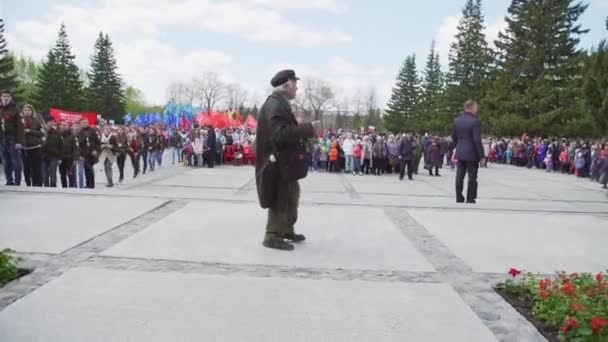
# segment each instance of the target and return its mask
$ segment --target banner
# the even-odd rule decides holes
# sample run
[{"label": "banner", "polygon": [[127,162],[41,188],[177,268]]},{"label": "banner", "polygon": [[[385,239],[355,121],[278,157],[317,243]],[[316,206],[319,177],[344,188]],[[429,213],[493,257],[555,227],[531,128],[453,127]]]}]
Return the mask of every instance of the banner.
[{"label": "banner", "polygon": [[50,108],[49,112],[56,122],[61,120],[65,120],[70,126],[74,122],[83,119],[81,118],[86,118],[90,125],[96,125],[97,121],[97,114],[90,112],[73,112],[60,109]]}]

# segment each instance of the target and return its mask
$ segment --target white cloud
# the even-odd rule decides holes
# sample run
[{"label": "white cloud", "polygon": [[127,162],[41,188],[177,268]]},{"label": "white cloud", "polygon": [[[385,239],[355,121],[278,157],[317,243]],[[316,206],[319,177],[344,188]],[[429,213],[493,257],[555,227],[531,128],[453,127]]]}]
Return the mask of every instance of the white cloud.
[{"label": "white cloud", "polygon": [[330,59],[329,63],[329,67],[332,72],[338,75],[344,75],[353,76],[357,75],[364,76],[380,76],[384,75],[384,69],[380,67],[367,67],[355,64],[349,61],[342,57],[335,56]]},{"label": "white cloud", "polygon": [[[293,69],[302,80],[300,86],[301,90],[309,79],[318,79],[323,81],[330,85],[337,97],[336,99],[340,104],[346,99],[352,103],[354,97],[360,97],[363,104],[370,88],[374,88],[376,92],[378,106],[382,109],[388,100],[393,85],[393,81],[384,79],[384,70],[377,67],[364,67],[351,62],[342,57],[334,56],[327,62],[328,70],[325,72],[317,69],[291,63],[279,63],[268,70],[272,74],[283,69]],[[265,90],[268,92],[270,87]]]},{"label": "white cloud", "polygon": [[494,48],[495,46],[494,42],[498,39],[499,32],[504,32],[508,25],[504,18],[505,17],[499,17],[489,23],[486,28],[486,39],[490,47]]},{"label": "white cloud", "polygon": [[[165,98],[165,90],[171,80],[181,79],[185,81],[205,70],[212,70],[222,74],[226,80],[235,79],[230,73],[232,57],[220,51],[201,49],[178,50],[162,39],[165,30],[173,28],[187,29],[194,35],[202,30],[227,34],[253,41],[279,44],[286,43],[307,46],[350,42],[352,37],[335,29],[321,30],[296,23],[287,19],[277,10],[252,3],[248,0],[217,1],[205,0],[157,0],[152,6],[147,0],[103,0],[98,6],[54,4],[46,16],[39,18],[25,19],[15,23],[14,27],[7,35],[11,49],[23,52],[37,59],[44,58],[56,39],[61,22],[66,25],[73,53],[77,56],[77,63],[82,67],[88,67],[93,45],[100,30],[109,33],[115,45],[120,70],[126,82],[142,89],[148,101],[163,102]],[[307,8],[333,8],[332,1],[312,1]],[[281,6],[294,8],[306,6],[304,1],[283,1]]]},{"label": "white cloud", "polygon": [[128,82],[143,91],[149,101],[160,102],[166,98],[166,88],[172,81],[183,81],[187,82],[207,71],[213,71],[223,76],[226,81],[230,78],[230,69],[232,61],[232,57],[220,51],[197,50],[184,53],[169,45],[150,39],[138,40],[135,44],[127,43],[121,43],[116,46],[116,51],[121,73]]},{"label": "white cloud", "polygon": [[247,0],[251,3],[265,6],[271,8],[283,10],[304,10],[302,9],[317,10],[336,13],[344,12],[347,8],[347,5],[345,1],[335,0]]},{"label": "white cloud", "polygon": [[459,16],[457,15],[450,16],[444,17],[439,27],[436,32],[435,37],[437,53],[439,54],[441,63],[447,65],[449,57],[450,46],[454,39],[454,38],[458,31],[457,28],[459,21]]},{"label": "white cloud", "polygon": [[[444,17],[434,37],[436,44],[436,48],[440,56],[440,60],[442,64],[447,65],[449,60],[450,45],[455,41],[455,37],[458,32],[457,28],[460,18],[461,17],[457,15]],[[485,28],[486,40],[490,47],[494,48],[494,42],[498,37],[498,33],[506,28],[507,24],[503,17],[498,17],[491,21],[486,23],[486,30]]]}]

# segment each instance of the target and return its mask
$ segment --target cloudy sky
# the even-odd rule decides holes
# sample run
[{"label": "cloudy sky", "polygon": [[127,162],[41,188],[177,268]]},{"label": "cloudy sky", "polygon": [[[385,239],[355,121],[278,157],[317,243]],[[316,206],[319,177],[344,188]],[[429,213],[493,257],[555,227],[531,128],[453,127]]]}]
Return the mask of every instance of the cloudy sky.
[{"label": "cloudy sky", "polygon": [[[388,99],[397,72],[406,55],[416,53],[419,66],[423,66],[431,41],[436,39],[444,67],[464,0],[382,0],[378,1],[360,0],[136,0],[0,0],[0,16],[5,19],[9,48],[41,60],[56,39],[60,24],[65,22],[79,66],[87,67],[95,38],[100,30],[109,33],[116,49],[120,71],[127,83],[141,89],[150,103],[163,104],[166,99],[166,88],[173,81],[187,81],[210,70],[218,73],[226,82],[239,82],[248,90],[250,102],[259,102],[268,88],[269,79],[280,68],[294,68],[300,76],[321,78],[330,81],[340,95],[349,96],[373,86],[377,89],[380,105]],[[605,36],[604,22],[608,9],[608,0],[591,0],[589,8],[582,19],[583,26],[592,30],[582,38],[581,46],[590,47]],[[486,0],[484,4],[488,39],[493,40],[504,26],[504,16],[510,0]]]}]

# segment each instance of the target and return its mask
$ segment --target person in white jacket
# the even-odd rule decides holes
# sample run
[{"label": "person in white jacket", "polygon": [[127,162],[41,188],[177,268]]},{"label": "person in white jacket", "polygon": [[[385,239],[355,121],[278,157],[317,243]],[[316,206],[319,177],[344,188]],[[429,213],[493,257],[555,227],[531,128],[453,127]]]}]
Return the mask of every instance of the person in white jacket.
[{"label": "person in white jacket", "polygon": [[194,153],[196,156],[196,166],[201,167],[203,166],[203,158],[204,140],[203,133],[201,129],[198,129],[196,133],[196,138],[195,136],[193,147]]},{"label": "person in white jacket", "polygon": [[355,141],[354,140],[351,133],[347,133],[346,138],[343,142],[342,145],[342,150],[344,151],[345,159],[345,172],[348,173],[352,172],[354,170],[353,165],[354,160],[353,153]]}]

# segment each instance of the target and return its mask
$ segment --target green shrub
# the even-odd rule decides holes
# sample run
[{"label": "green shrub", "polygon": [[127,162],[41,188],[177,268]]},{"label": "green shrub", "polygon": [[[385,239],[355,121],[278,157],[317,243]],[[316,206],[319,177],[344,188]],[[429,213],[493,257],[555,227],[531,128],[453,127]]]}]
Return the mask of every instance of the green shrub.
[{"label": "green shrub", "polygon": [[13,250],[12,252],[9,248],[4,250],[0,251],[0,287],[2,287],[9,282],[19,276],[19,270],[18,265],[23,259],[16,257],[12,255]]}]

